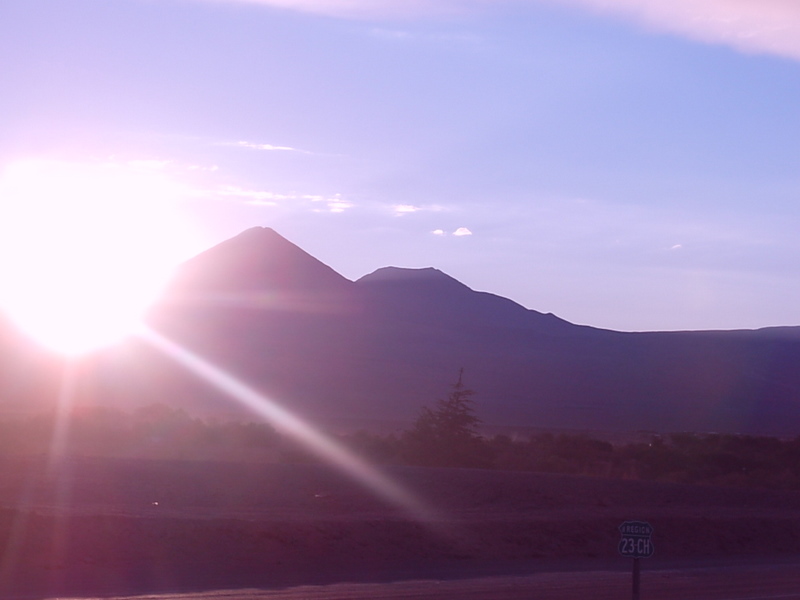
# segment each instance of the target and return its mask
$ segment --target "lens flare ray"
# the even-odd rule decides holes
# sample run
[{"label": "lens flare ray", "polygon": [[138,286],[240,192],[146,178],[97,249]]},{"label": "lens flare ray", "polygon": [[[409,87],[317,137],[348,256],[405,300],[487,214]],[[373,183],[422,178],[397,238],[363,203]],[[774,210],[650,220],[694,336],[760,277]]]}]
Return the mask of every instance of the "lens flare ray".
[{"label": "lens flare ray", "polygon": [[278,429],[305,445],[307,449],[345,473],[380,497],[388,501],[420,521],[438,521],[437,516],[433,510],[425,505],[415,496],[362,459],[352,453],[284,408],[223,370],[150,328],[143,326],[139,334],[141,338],[204,380],[241,403],[256,414],[275,425]]}]

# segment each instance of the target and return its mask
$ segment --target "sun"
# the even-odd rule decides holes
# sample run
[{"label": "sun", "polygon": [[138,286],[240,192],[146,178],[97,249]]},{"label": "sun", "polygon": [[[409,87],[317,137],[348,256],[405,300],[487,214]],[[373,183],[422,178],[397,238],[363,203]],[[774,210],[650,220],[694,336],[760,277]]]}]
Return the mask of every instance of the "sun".
[{"label": "sun", "polygon": [[175,265],[186,257],[188,231],[179,212],[180,185],[167,176],[162,162],[123,162],[81,163],[58,161],[32,160],[12,163],[0,174],[0,307],[18,327],[40,343],[63,354],[78,355],[118,341],[136,329],[145,310],[158,295]]}]

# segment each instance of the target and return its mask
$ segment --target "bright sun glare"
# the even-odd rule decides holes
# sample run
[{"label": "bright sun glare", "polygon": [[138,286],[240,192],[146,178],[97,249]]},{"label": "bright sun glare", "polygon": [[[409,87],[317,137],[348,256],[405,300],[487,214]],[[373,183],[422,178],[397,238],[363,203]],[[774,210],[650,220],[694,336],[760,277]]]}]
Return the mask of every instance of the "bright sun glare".
[{"label": "bright sun glare", "polygon": [[175,264],[185,257],[187,234],[179,217],[177,200],[181,197],[181,186],[168,177],[160,163],[74,163],[58,161],[32,160],[10,164],[0,176],[0,301],[3,309],[21,329],[39,342],[59,352],[70,355],[80,354],[117,341],[137,328],[143,312],[159,293]]}]

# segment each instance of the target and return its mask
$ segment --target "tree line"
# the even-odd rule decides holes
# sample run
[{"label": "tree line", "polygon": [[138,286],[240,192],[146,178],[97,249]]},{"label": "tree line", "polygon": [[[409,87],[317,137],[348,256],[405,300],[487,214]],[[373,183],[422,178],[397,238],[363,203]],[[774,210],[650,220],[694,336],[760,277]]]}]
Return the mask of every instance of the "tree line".
[{"label": "tree line", "polygon": [[65,414],[53,412],[13,419],[0,420],[0,455],[44,455],[54,450],[71,455],[86,456],[167,459],[275,460],[280,450],[281,438],[272,427],[265,423],[193,418],[184,410],[157,403],[128,412],[113,407],[77,407]]},{"label": "tree line", "polygon": [[632,479],[642,479],[689,483],[800,489],[800,436],[790,441],[772,437],[728,434],[675,433],[666,435],[651,435],[648,440],[615,444],[582,434],[543,432],[524,437],[504,435],[482,436],[479,432],[480,418],[474,413],[473,392],[464,386],[462,370],[449,395],[432,408],[424,407],[412,428],[397,435],[376,435],[364,431],[342,437],[342,441],[358,452],[379,463],[425,466],[475,468],[528,471]]},{"label": "tree line", "polygon": [[[800,489],[800,437],[791,440],[749,435],[677,433],[651,436],[644,441],[617,443],[596,439],[586,434],[542,432],[526,436],[482,435],[474,404],[474,392],[463,383],[463,370],[447,395],[432,406],[423,407],[413,425],[399,433],[381,434],[362,430],[333,436],[343,445],[376,464],[453,468],[471,468],[528,471],[603,477],[791,489]],[[0,421],[0,455],[44,455],[51,451],[55,440],[60,439],[60,450],[72,455],[187,460],[250,460],[266,462],[309,462],[319,460],[266,423],[193,418],[185,411],[157,403],[130,412],[108,407],[75,408],[64,419],[53,413]]]}]

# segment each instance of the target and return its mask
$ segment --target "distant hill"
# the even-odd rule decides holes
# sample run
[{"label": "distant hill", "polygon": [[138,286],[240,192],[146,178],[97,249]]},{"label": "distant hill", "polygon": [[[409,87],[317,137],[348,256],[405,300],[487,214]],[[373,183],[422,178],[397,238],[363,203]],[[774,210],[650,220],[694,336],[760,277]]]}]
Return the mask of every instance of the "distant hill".
[{"label": "distant hill", "polygon": [[[800,327],[734,331],[622,333],[572,324],[551,314],[540,313],[493,294],[477,292],[436,269],[382,268],[352,283],[269,228],[253,228],[185,262],[161,302],[150,314],[151,327],[223,368],[300,414],[319,420],[355,424],[409,422],[421,408],[445,394],[462,366],[467,385],[474,390],[477,412],[488,425],[627,431],[722,431],[794,435],[800,433]],[[99,356],[83,370],[82,397],[125,404],[163,401],[205,411],[227,411],[234,404],[141,342],[133,342]]]}]

